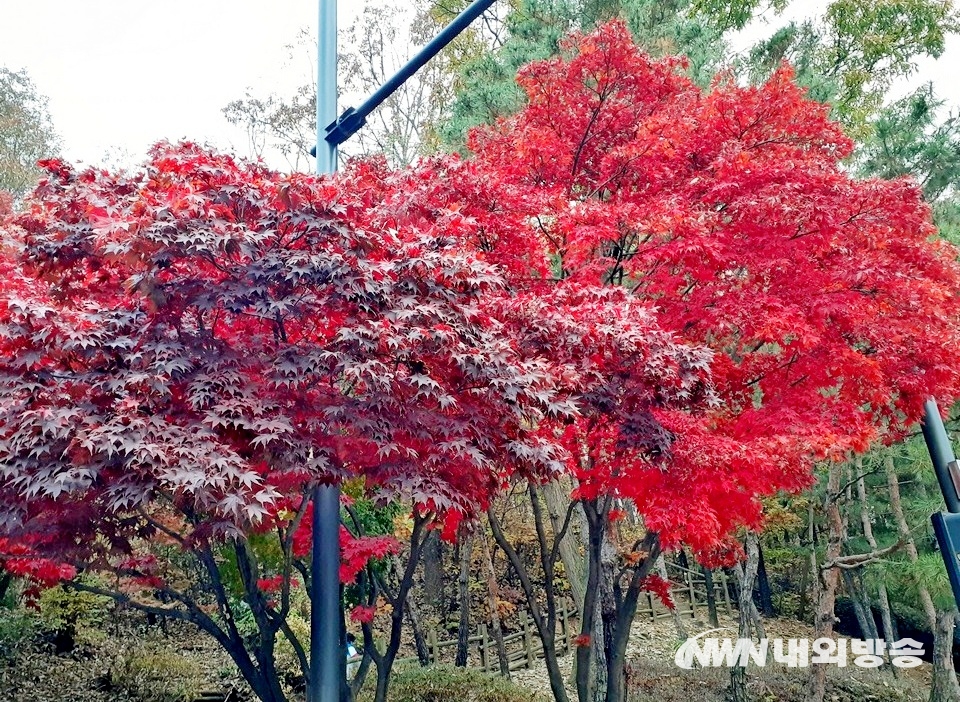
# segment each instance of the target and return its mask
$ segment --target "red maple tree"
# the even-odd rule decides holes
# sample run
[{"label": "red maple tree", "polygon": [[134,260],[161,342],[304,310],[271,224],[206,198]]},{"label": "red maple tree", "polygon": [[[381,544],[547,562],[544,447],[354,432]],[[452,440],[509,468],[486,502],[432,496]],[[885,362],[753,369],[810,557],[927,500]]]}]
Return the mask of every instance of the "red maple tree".
[{"label": "red maple tree", "polygon": [[[379,499],[406,498],[423,521],[476,512],[504,481],[504,471],[541,473],[559,470],[558,450],[532,431],[546,417],[568,413],[549,362],[517,355],[480,302],[505,287],[494,267],[454,248],[444,223],[407,220],[383,227],[378,210],[364,205],[362,179],[285,176],[186,144],[157,146],[145,173],[130,176],[91,169],[79,172],[55,160],[44,164],[50,174],[4,231],[3,288],[0,296],[0,513],[4,534],[19,545],[6,564],[24,575],[27,555],[70,566],[63,574],[109,571],[126,578],[126,589],[107,594],[143,610],[193,621],[225,646],[262,700],[283,699],[271,656],[278,635],[299,646],[285,622],[293,569],[302,552],[310,485],[359,475]],[[172,566],[150,557],[156,539],[180,546],[197,560],[217,608],[212,615],[173,577]],[[216,552],[230,548],[261,637],[251,648],[238,631]],[[252,531],[275,532],[284,555],[279,573],[263,573],[243,535]],[[392,550],[383,539],[356,543],[345,533],[344,578],[353,579],[368,557]],[[167,604],[129,594],[138,585]],[[276,591],[275,574],[282,578],[277,602],[260,585]],[[104,590],[87,580],[73,586]]]},{"label": "red maple tree", "polygon": [[[460,230],[466,245],[507,272],[513,289],[543,296],[543,289],[605,284],[624,290],[620,316],[652,315],[658,326],[692,349],[708,347],[717,404],[701,415],[649,407],[639,416],[628,391],[602,403],[593,393],[580,397],[581,415],[563,431],[567,454],[590,527],[591,577],[582,634],[591,635],[592,597],[606,586],[616,607],[603,611],[610,701],[623,699],[623,658],[638,591],[659,550],[688,544],[706,561],[730,557],[735,529],[761,527],[761,496],[810,484],[814,460],[837,460],[878,440],[893,441],[920,417],[922,401],[932,394],[949,401],[960,394],[960,272],[955,248],[936,238],[929,208],[912,180],[856,180],[843,166],[853,144],[828,117],[828,107],[807,99],[786,65],[761,86],[742,86],[722,75],[704,92],[681,73],[682,59],[654,61],[637,49],[623,23],[616,21],[567,41],[561,57],[528,65],[517,76],[528,102],[517,115],[471,133],[469,158],[438,158],[406,177],[406,188],[422,190],[436,207],[456,206],[472,226]],[[600,572],[600,543],[610,524],[610,510],[617,499],[631,500],[650,533],[641,550],[650,556],[627,569],[628,578],[605,584]],[[581,647],[579,694],[587,700],[589,651]],[[594,366],[591,348],[578,361]]]}]

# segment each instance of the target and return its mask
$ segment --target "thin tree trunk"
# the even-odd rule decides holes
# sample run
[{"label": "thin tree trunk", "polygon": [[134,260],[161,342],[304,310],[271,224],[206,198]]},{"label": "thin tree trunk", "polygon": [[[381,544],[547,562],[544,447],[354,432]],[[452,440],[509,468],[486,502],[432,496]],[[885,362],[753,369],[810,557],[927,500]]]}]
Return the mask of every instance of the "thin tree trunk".
[{"label": "thin tree trunk", "polygon": [[595,637],[599,599],[599,587],[602,553],[603,527],[596,506],[596,500],[583,502],[588,539],[587,547],[588,567],[584,604],[581,610],[581,626],[576,656],[576,684],[579,702],[592,702],[597,685],[595,676],[591,671],[591,665],[595,650],[602,649],[602,642]]},{"label": "thin tree trunk", "polygon": [[764,616],[773,617],[776,612],[773,604],[771,587],[765,565],[762,547],[758,544],[759,559],[758,564],[757,579],[760,611]]},{"label": "thin tree trunk", "polygon": [[[682,622],[679,612],[674,608],[671,613],[679,641],[684,641],[689,637]],[[665,580],[669,580],[665,562],[662,553],[656,560],[655,568],[659,576]],[[691,607],[695,604],[691,601]]]},{"label": "thin tree trunk", "polygon": [[455,667],[466,667],[468,655],[469,623],[470,598],[469,583],[472,560],[473,535],[468,535],[461,542],[460,552],[459,597],[460,614],[458,624],[457,643],[455,661]]},{"label": "thin tree trunk", "polygon": [[[825,503],[826,520],[828,528],[828,541],[824,559],[825,563],[835,562],[841,555],[843,536],[843,522],[838,503],[841,471],[842,467],[838,462],[831,462],[828,467],[827,493]],[[835,616],[835,601],[839,578],[838,567],[823,568],[816,572],[819,595],[816,603],[813,638],[832,638]],[[806,697],[809,702],[823,702],[826,690],[826,664],[811,664]]]},{"label": "thin tree trunk", "polygon": [[934,641],[931,692],[928,702],[960,702],[960,687],[958,683],[952,655],[957,611],[954,609],[949,611],[942,611],[938,613],[937,622],[934,631]]},{"label": "thin tree trunk", "polygon": [[423,556],[423,573],[424,593],[427,601],[436,603],[441,600],[443,585],[443,576],[441,560],[441,545],[438,531],[432,531],[426,538]]},{"label": "thin tree trunk", "polygon": [[[548,550],[544,520],[537,491],[532,486],[528,486],[541,555],[544,578],[542,591],[535,589],[528,571],[516,550],[506,538],[492,506],[488,506],[487,513],[492,532],[497,543],[507,556],[520,581],[532,617],[543,647],[544,660],[547,670],[551,690],[557,702],[567,702],[568,699],[558,661],[555,642],[557,609],[553,579],[553,559],[557,549]],[[538,599],[541,593],[545,601],[546,613],[542,609]]]},{"label": "thin tree trunk", "polygon": [[611,664],[618,617],[618,608],[614,588],[614,581],[619,551],[611,540],[609,530],[604,530],[602,541],[600,589],[600,636],[598,649],[602,650],[604,665],[596,667],[597,676],[594,700],[598,702],[610,699],[613,674],[611,670]]},{"label": "thin tree trunk", "polygon": [[757,633],[760,638],[765,637],[765,629],[760,615],[752,596],[752,592],[747,592],[745,601],[742,591],[743,586],[746,576],[744,565],[740,563],[734,565],[733,569],[738,585],[738,603],[743,602],[743,610],[749,618],[750,625]]},{"label": "thin tree trunk", "polygon": [[[407,600],[412,587],[415,572],[420,562],[425,546],[433,532],[424,533],[426,524],[426,518],[416,517],[410,539],[410,555],[400,577],[400,581],[394,593],[388,592],[381,579],[381,589],[388,594],[392,608],[390,629],[386,645],[382,654],[375,654],[371,650],[377,669],[377,675],[374,702],[386,702],[392,668],[401,644],[402,627],[405,609],[404,604]],[[375,647],[370,626],[364,624],[364,646]]]},{"label": "thin tree trunk", "polygon": [[[746,564],[740,569],[742,574],[739,591],[739,619],[738,638],[745,639],[751,638],[751,631],[755,609],[752,596],[754,583],[759,562],[758,536],[753,532],[748,532],[746,538]],[[730,698],[733,702],[747,702],[748,698],[746,687],[746,666],[734,665],[731,669]]]},{"label": "thin tree trunk", "polygon": [[478,537],[481,541],[484,559],[487,570],[487,600],[491,623],[491,628],[497,652],[500,673],[504,678],[510,679],[509,661],[506,652],[501,621],[499,614],[499,590],[491,552],[487,540],[485,532],[481,532]]},{"label": "thin tree trunk", "polygon": [[626,664],[626,652],[633,621],[635,617],[643,581],[652,570],[661,553],[661,548],[658,534],[649,531],[639,545],[638,550],[647,554],[629,575],[629,582],[626,592],[619,592],[618,598],[619,604],[615,629],[607,667],[607,689],[606,702],[625,702],[627,695]]},{"label": "thin tree trunk", "polygon": [[704,576],[707,595],[707,603],[709,623],[713,627],[719,627],[719,623],[716,599],[716,594],[714,588],[713,574],[711,569],[702,565],[702,571]]},{"label": "thin tree trunk", "polygon": [[865,567],[860,567],[853,572],[855,585],[865,606],[867,617],[867,623],[871,633],[871,638],[876,639],[880,639],[881,635],[878,629],[875,616],[873,610],[873,602],[865,583]]},{"label": "thin tree trunk", "polygon": [[853,572],[849,569],[841,568],[841,573],[846,591],[852,605],[863,639],[867,640],[874,639],[878,637],[875,626],[872,622],[872,614],[869,608],[869,601],[865,602],[855,581]]},{"label": "thin tree trunk", "polygon": [[[899,487],[899,482],[892,455],[886,455],[885,460],[885,468],[890,498],[890,507],[897,523],[899,534],[905,545],[905,549],[911,563],[916,563],[919,559],[917,548],[903,511]],[[924,585],[918,583],[918,594],[931,632],[935,631],[937,624],[937,613],[928,590]]]},{"label": "thin tree trunk", "polygon": [[[883,579],[881,577],[878,587],[878,603],[880,610],[883,629],[883,637],[886,644],[886,657],[889,664],[890,661],[890,651],[895,640],[892,623],[892,614],[887,590]],[[865,482],[860,464],[858,463],[859,476],[857,482],[857,491],[861,509],[861,520],[863,532],[871,551],[879,550],[872,528],[872,521],[869,511]],[[899,670],[896,666],[889,665],[894,675],[898,676]]]},{"label": "thin tree trunk", "polygon": [[[573,600],[581,620],[584,604],[587,579],[586,567],[587,563],[585,546],[572,528],[568,528],[559,542],[559,555],[562,562]],[[544,484],[541,489],[544,496],[554,535],[561,532],[566,513],[570,507],[570,488],[561,479]],[[587,533],[585,516],[579,503],[573,506],[582,528],[581,533]],[[572,685],[576,685],[577,659],[574,655],[570,681]]]},{"label": "thin tree trunk", "polygon": [[[586,585],[586,560],[583,554],[583,547],[573,529],[567,529],[559,543],[559,554],[574,602],[579,612],[582,611]],[[554,534],[560,533],[570,502],[570,491],[558,480],[543,485],[541,489],[545,502]]]},{"label": "thin tree trunk", "polygon": [[407,617],[410,624],[419,663],[422,668],[430,665],[429,652],[425,638],[420,623],[419,611],[412,598],[408,598],[405,605]]}]

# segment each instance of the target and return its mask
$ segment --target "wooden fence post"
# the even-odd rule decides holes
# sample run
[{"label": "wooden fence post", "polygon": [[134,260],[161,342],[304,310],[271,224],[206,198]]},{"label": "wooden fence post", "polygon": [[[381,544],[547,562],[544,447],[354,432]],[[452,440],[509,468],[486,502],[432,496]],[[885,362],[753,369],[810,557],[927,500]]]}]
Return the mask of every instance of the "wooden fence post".
[{"label": "wooden fence post", "polygon": [[484,672],[488,672],[489,658],[489,644],[487,628],[485,623],[481,623],[479,629],[480,629],[481,645],[480,655],[481,659],[481,665]]},{"label": "wooden fence post", "polygon": [[567,607],[565,598],[561,598],[560,617],[560,627],[562,636],[560,649],[562,653],[567,653],[569,649],[568,615]]},{"label": "wooden fence post", "polygon": [[535,658],[532,638],[530,626],[530,622],[526,613],[522,615],[524,645],[526,650],[527,664],[527,668],[532,668],[534,664]]},{"label": "wooden fence post", "polygon": [[436,629],[432,627],[428,632],[428,643],[432,664],[435,665],[439,664],[439,649],[437,639],[437,634]]},{"label": "wooden fence post", "polygon": [[652,595],[650,591],[646,591],[646,597],[652,621],[656,621],[656,617],[657,618]]},{"label": "wooden fence post", "polygon": [[725,570],[719,570],[722,590],[725,604],[725,608],[728,616],[732,616],[732,608],[729,593],[728,582]]}]

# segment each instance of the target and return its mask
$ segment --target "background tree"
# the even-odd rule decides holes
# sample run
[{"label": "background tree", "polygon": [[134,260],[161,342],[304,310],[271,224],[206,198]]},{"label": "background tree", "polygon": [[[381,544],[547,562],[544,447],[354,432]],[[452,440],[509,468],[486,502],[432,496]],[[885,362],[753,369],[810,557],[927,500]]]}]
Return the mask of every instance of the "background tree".
[{"label": "background tree", "polygon": [[14,72],[5,67],[0,67],[0,191],[6,191],[18,200],[35,185],[41,173],[36,164],[39,160],[55,156],[58,152],[59,141],[47,110],[46,98],[38,94],[33,83],[25,71]]},{"label": "background tree", "polygon": [[[666,3],[647,0],[582,1],[578,0],[522,0],[511,6],[506,16],[502,42],[491,46],[474,59],[459,65],[455,97],[448,120],[440,131],[449,146],[462,146],[471,127],[481,124],[493,124],[497,118],[511,115],[522,107],[525,96],[515,81],[518,70],[529,62],[550,58],[560,52],[562,39],[573,31],[589,32],[601,22],[617,17],[623,18],[639,45],[653,56],[683,55],[689,59],[689,73],[702,85],[708,84],[719,67],[723,52],[721,31],[734,23],[739,25],[748,14],[740,2],[696,3],[689,0],[672,0]],[[725,10],[735,14],[735,18],[725,15]]]},{"label": "background tree", "polygon": [[[480,50],[485,35],[475,28],[469,28],[407,81],[370,116],[366,126],[340,148],[345,156],[382,154],[392,166],[402,166],[438,149],[437,125],[446,112],[453,93],[453,68]],[[424,45],[442,29],[454,8],[444,8],[424,0],[413,3],[366,3],[357,19],[340,33],[339,88],[342,107],[358,103],[370,95],[391,77]],[[312,161],[309,152],[316,139],[315,112],[316,81],[312,78],[289,96],[270,95],[262,98],[250,94],[227,105],[222,111],[229,122],[247,129],[251,156],[260,157],[274,150],[282,153],[292,170],[307,170]],[[304,33],[300,43],[303,53],[316,54],[311,38]],[[489,26],[497,21],[495,16],[486,17]]]},{"label": "background tree", "polygon": [[918,58],[925,56],[938,57],[944,52],[946,36],[959,30],[958,17],[951,0],[872,0],[865,2],[850,0],[832,0],[823,17],[790,23],[751,50],[748,66],[756,77],[767,76],[785,60],[795,67],[799,83],[809,88],[811,98],[832,105],[834,118],[840,120],[852,136],[859,138],[869,134],[869,122],[883,104],[885,95],[895,80],[913,74]]}]

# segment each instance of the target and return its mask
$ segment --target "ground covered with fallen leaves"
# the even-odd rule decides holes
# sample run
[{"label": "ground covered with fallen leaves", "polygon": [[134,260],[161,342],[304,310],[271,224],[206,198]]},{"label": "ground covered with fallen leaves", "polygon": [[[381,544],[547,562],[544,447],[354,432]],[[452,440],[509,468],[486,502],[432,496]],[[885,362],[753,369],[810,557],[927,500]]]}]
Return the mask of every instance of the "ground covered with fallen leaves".
[{"label": "ground covered with fallen leaves", "polygon": [[[184,625],[149,626],[138,617],[125,616],[105,626],[98,640],[81,643],[71,652],[56,654],[53,643],[41,637],[30,637],[4,650],[0,668],[0,701],[7,702],[190,702],[215,698],[215,692],[232,701],[252,700],[229,659],[212,641]],[[723,702],[730,675],[727,669],[681,670],[672,662],[678,639],[675,623],[668,618],[655,621],[643,620],[636,622],[630,646],[631,701],[655,699],[661,702]],[[885,702],[925,700],[929,694],[930,668],[927,664],[894,677],[889,669],[867,670],[853,666],[829,668],[828,702]],[[775,664],[763,669],[749,668],[748,690],[756,701],[804,702],[805,669],[791,670]],[[541,661],[530,670],[513,671],[512,681],[550,700],[545,669]],[[768,637],[813,637],[811,628],[801,623],[785,619],[765,620]],[[685,618],[681,622],[690,636],[710,628],[704,620]],[[564,656],[560,662],[569,681],[571,656]],[[735,621],[721,617],[721,625],[735,630]]]}]

